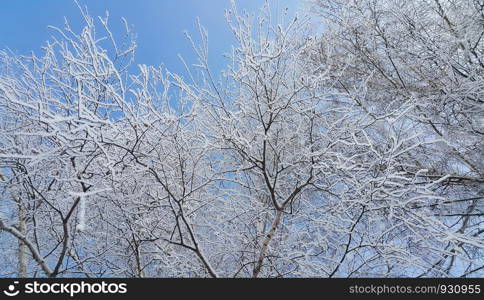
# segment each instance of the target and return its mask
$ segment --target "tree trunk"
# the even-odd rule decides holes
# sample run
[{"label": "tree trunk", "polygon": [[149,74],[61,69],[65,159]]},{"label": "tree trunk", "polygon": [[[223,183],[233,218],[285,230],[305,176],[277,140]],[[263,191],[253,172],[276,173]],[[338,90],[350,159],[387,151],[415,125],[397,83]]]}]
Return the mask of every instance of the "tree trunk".
[{"label": "tree trunk", "polygon": [[274,235],[277,228],[280,223],[283,211],[278,209],[270,230],[267,234],[265,238],[261,249],[260,252],[258,260],[254,268],[252,277],[256,279],[260,271],[264,260],[267,254],[269,244],[271,241]]},{"label": "tree trunk", "polygon": [[[18,242],[18,277],[21,278],[26,278],[27,276],[27,260],[26,256],[27,248],[23,241],[19,239]],[[25,236],[26,230],[25,211],[19,199],[17,199],[18,209],[18,217],[19,221],[18,225],[18,229],[21,234]]]}]

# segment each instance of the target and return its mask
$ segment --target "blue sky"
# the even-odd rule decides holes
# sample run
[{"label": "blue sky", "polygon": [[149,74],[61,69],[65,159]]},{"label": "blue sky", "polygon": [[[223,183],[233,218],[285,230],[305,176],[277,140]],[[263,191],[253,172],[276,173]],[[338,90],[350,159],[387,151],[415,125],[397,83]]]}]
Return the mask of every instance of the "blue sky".
[{"label": "blue sky", "polygon": [[[179,53],[190,62],[194,62],[190,46],[182,32],[186,30],[196,36],[196,16],[209,32],[209,45],[211,62],[217,71],[225,65],[222,54],[230,49],[233,40],[224,18],[224,10],[230,6],[230,0],[82,0],[78,0],[81,5],[87,5],[89,11],[92,16],[104,15],[107,9],[110,14],[110,24],[115,35],[121,36],[122,28],[121,17],[125,17],[130,25],[133,25],[138,37],[137,41],[138,46],[135,64],[164,65],[171,71],[183,73],[183,69],[178,57]],[[74,27],[79,30],[81,22],[81,16],[73,1],[65,0],[10,0],[0,2],[0,49],[7,48],[18,54],[27,54],[32,50],[39,53],[42,45],[53,35],[52,30],[48,29],[48,25],[62,27],[65,15]],[[288,7],[292,13],[301,4],[303,0],[270,0],[272,6],[281,8]],[[264,4],[264,0],[238,0],[238,7],[252,11],[256,11]]]}]

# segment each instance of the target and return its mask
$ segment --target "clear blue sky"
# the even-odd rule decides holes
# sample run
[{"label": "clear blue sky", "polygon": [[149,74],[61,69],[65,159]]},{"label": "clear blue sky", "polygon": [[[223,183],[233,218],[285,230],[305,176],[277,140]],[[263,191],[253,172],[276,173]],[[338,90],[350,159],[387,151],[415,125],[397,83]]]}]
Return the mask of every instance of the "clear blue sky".
[{"label": "clear blue sky", "polygon": [[[192,54],[189,44],[183,34],[184,29],[196,36],[196,16],[209,32],[209,45],[211,60],[216,70],[220,70],[225,64],[220,55],[229,50],[233,40],[224,18],[224,10],[230,6],[230,0],[78,0],[82,6],[87,5],[89,11],[92,16],[104,15],[107,9],[110,14],[110,21],[114,34],[120,33],[122,28],[121,17],[125,17],[138,36],[138,46],[135,64],[143,64],[156,65],[163,64],[170,70],[176,72],[183,72],[177,55],[180,54],[190,61]],[[47,26],[52,25],[62,28],[64,16],[68,18],[74,28],[79,29],[81,18],[79,11],[73,2],[68,0],[1,0],[0,5],[0,49],[7,48],[18,54],[27,54],[32,50],[39,54],[41,46],[54,34]],[[257,11],[263,4],[265,0],[238,0],[238,7],[252,11]],[[301,4],[302,0],[271,0],[272,6],[282,8],[289,7],[292,12]]]}]

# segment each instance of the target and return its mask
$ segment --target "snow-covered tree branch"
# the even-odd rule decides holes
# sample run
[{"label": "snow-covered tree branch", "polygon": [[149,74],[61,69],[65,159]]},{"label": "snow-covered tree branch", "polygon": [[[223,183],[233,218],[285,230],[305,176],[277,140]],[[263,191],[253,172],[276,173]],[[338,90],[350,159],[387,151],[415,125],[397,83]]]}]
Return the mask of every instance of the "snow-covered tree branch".
[{"label": "snow-covered tree branch", "polygon": [[226,20],[235,40],[226,70],[219,74],[210,67],[207,31],[199,24],[200,43],[187,33],[187,39],[199,61],[192,66],[184,62],[188,75],[175,74],[162,67],[142,65],[134,66],[136,43],[126,20],[124,37],[115,37],[109,28],[108,15],[95,20],[80,6],[85,28],[77,32],[66,22],[44,46],[42,56],[17,56],[5,51],[0,53],[0,271],[0,276],[54,277],[61,276],[109,277],[432,277],[478,276],[483,274],[483,162],[484,28],[484,4],[479,0],[427,0],[423,1],[365,0],[310,0],[305,11],[279,22],[268,3],[256,15],[239,11],[235,3],[226,11]]}]

